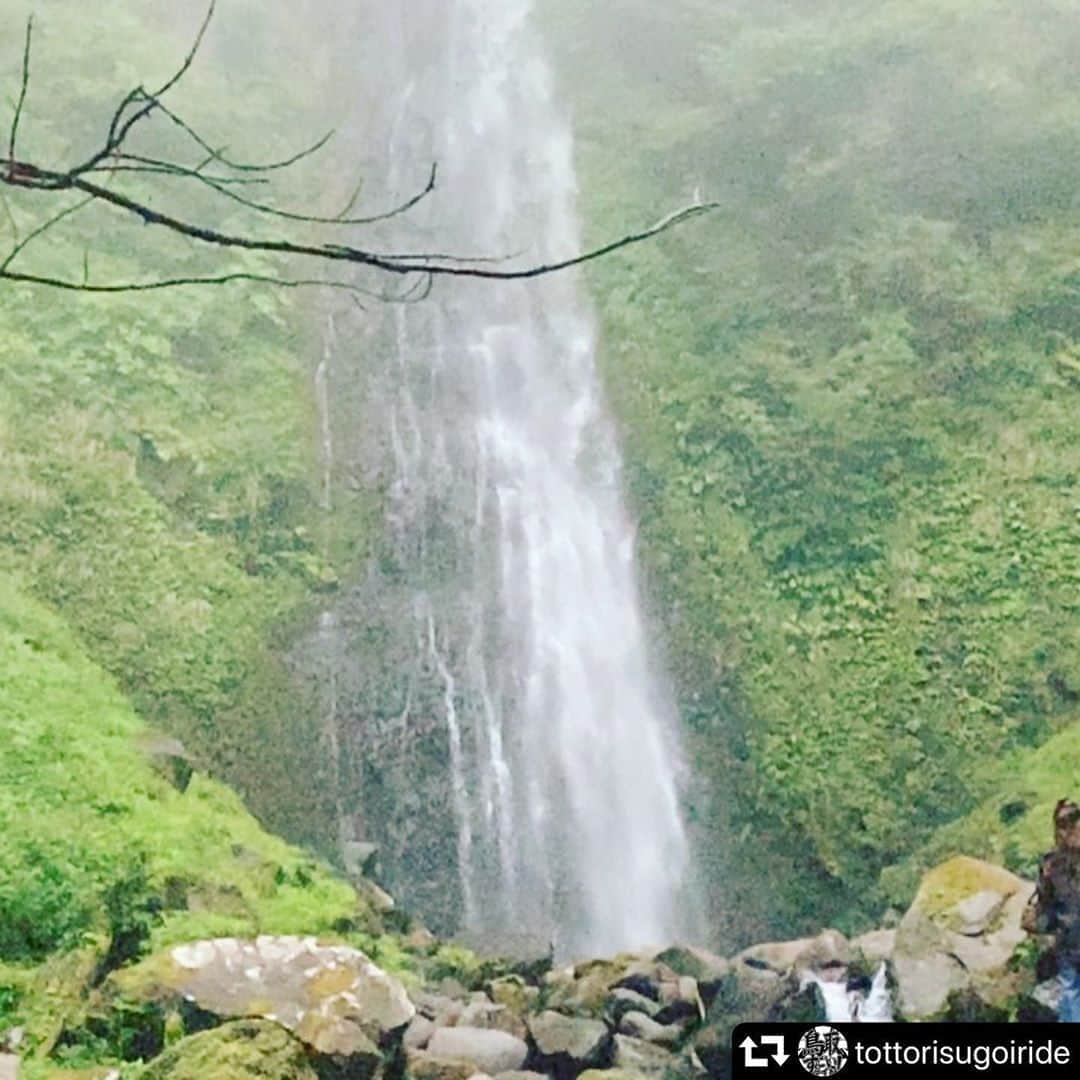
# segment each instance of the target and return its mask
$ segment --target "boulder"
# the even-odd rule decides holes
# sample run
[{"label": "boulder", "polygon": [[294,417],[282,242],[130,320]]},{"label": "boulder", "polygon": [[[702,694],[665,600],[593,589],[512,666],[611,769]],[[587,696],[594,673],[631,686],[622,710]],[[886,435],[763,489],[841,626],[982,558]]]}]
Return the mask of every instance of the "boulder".
[{"label": "boulder", "polygon": [[[277,1024],[261,1020],[242,1020],[184,1038],[155,1059],[139,1073],[140,1080],[227,1080],[265,1080],[268,1076],[280,1080],[318,1080],[318,1076],[302,1043]],[[369,1071],[355,1075],[371,1075]]]},{"label": "boulder", "polygon": [[563,1015],[550,1009],[528,1019],[528,1025],[530,1034],[540,1056],[555,1067],[563,1069],[569,1064],[576,1072],[582,1068],[595,1067],[605,1063],[610,1053],[610,1035],[607,1026],[599,1021]]},{"label": "boulder", "polygon": [[782,942],[760,944],[750,947],[735,957],[733,967],[737,972],[742,968],[751,968],[783,976],[800,969],[818,972],[831,967],[846,967],[852,961],[853,951],[849,942],[839,931],[828,929],[817,936]]},{"label": "boulder", "polygon": [[472,1080],[477,1071],[472,1062],[456,1059],[444,1059],[423,1050],[409,1050],[407,1054],[407,1074],[410,1080]]},{"label": "boulder", "polygon": [[717,980],[727,974],[731,965],[728,960],[703,949],[685,946],[674,946],[656,954],[656,961],[668,967],[677,975],[691,977],[699,982]]},{"label": "boulder", "polygon": [[479,1000],[475,999],[466,1006],[457,1021],[457,1026],[465,1026],[489,1029],[505,1032],[523,1040],[527,1034],[526,1025],[520,1016],[506,1006],[494,1003],[484,995],[479,995]]},{"label": "boulder", "polygon": [[436,1025],[430,1018],[418,1013],[410,1022],[405,1031],[402,1038],[402,1045],[407,1049],[424,1049],[437,1029]]},{"label": "boulder", "polygon": [[662,1075],[674,1065],[676,1058],[668,1051],[647,1041],[620,1034],[614,1038],[614,1063],[616,1068],[632,1070],[644,1075]]},{"label": "boulder", "polygon": [[503,1005],[519,1016],[523,1015],[534,1007],[539,997],[538,987],[530,986],[520,975],[512,974],[493,980],[488,986],[489,997],[497,1004]]},{"label": "boulder", "polygon": [[898,986],[900,1011],[907,1020],[925,1020],[947,1014],[950,1000],[964,1002],[963,1011],[969,1015],[976,1007],[971,996],[991,1011],[1000,1008],[1007,999],[1023,991],[1024,973],[1007,969],[1016,948],[1027,936],[1020,926],[1023,911],[1035,886],[1002,868],[973,858],[959,855],[927,872],[911,905],[897,929],[892,959]]},{"label": "boulder", "polygon": [[623,1016],[618,1027],[620,1033],[633,1038],[660,1046],[672,1047],[678,1044],[684,1033],[684,1027],[675,1024],[662,1025],[643,1013],[631,1011]]},{"label": "boulder", "polygon": [[468,1061],[481,1071],[491,1074],[521,1069],[528,1055],[528,1047],[523,1040],[503,1031],[476,1027],[459,1026],[438,1029],[428,1042],[427,1051],[434,1056],[448,1060]]},{"label": "boulder", "polygon": [[705,1009],[695,978],[688,976],[679,977],[661,982],[659,988],[659,997],[661,1008],[655,1013],[655,1019],[662,1024],[667,1024],[704,1018]]},{"label": "boulder", "polygon": [[851,945],[866,967],[876,969],[881,963],[891,959],[895,947],[896,929],[878,929],[866,933],[852,940]]},{"label": "boulder", "polygon": [[253,941],[228,938],[186,944],[112,976],[113,982],[125,994],[171,1006],[184,1001],[217,1018],[261,1018],[278,1023],[320,1055],[367,1062],[392,1035],[404,1030],[416,1013],[401,984],[356,950],[345,946],[321,945],[313,938],[262,936]]},{"label": "boulder", "polygon": [[616,1024],[626,1012],[634,1011],[645,1014],[653,1019],[661,1007],[660,1003],[633,990],[623,987],[619,987],[612,991],[605,1004],[605,1014]]}]

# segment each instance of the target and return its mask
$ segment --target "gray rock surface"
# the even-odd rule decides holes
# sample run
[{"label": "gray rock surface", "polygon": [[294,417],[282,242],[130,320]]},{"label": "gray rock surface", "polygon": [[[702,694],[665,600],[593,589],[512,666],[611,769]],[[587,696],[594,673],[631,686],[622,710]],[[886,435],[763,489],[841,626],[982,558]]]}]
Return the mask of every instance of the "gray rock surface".
[{"label": "gray rock surface", "polygon": [[528,1055],[528,1047],[523,1040],[503,1031],[476,1027],[458,1026],[438,1029],[428,1042],[427,1051],[434,1056],[449,1060],[462,1060],[472,1062],[479,1070],[491,1074],[520,1069]]},{"label": "gray rock surface", "polygon": [[201,941],[178,947],[119,975],[121,988],[137,988],[145,995],[158,998],[181,997],[222,1018],[262,1018],[275,1021],[321,1055],[348,1057],[371,1057],[388,1034],[405,1028],[416,1014],[401,983],[381,970],[359,951],[345,946],[319,944],[315,938],[261,936],[253,941],[228,938]]},{"label": "gray rock surface", "polygon": [[549,1010],[528,1019],[529,1032],[539,1052],[544,1058],[568,1060],[578,1066],[588,1067],[600,1064],[607,1054],[610,1040],[607,1026],[600,1021],[568,1016]]}]

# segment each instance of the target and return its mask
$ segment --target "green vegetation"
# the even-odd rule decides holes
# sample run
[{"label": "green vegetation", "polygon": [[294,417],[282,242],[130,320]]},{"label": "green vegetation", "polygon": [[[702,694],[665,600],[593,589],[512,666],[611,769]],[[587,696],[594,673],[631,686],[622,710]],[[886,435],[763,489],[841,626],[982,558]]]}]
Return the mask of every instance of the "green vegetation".
[{"label": "green vegetation", "polygon": [[121,1003],[110,1006],[107,1029],[80,1035],[89,992],[112,970],[178,942],[213,936],[251,936],[261,933],[324,935],[354,941],[392,970],[410,964],[397,939],[382,933],[381,920],[355,890],[302,852],[265,832],[230,790],[196,772],[183,792],[157,771],[137,745],[142,724],[111,678],[87,658],[60,620],[0,579],[0,705],[5,721],[5,750],[0,762],[0,972],[0,1027],[26,1024],[33,1048],[73,1064],[137,1056],[150,1025],[140,1011],[126,1015]]},{"label": "green vegetation", "polygon": [[[81,296],[8,286],[0,294],[0,569],[16,574],[24,590],[60,611],[92,657],[115,675],[145,720],[180,737],[199,761],[236,786],[261,817],[289,836],[330,850],[334,797],[318,717],[281,661],[292,629],[364,550],[368,504],[354,495],[333,514],[320,509],[314,480],[313,297],[251,288],[203,288],[116,297]],[[163,81],[187,50],[198,19],[167,16],[167,5],[113,4],[93,9],[65,0],[38,18],[30,92],[20,138],[42,160],[77,161],[101,134],[126,87]],[[289,86],[291,67],[278,65],[272,78],[234,61],[235,11],[177,92],[174,105],[235,154],[263,160],[295,150],[326,117],[324,107]],[[97,280],[134,280],[220,269],[220,257],[93,208],[51,233],[26,264],[78,279],[85,268]],[[245,211],[224,202],[225,210],[175,181],[161,181],[184,214],[242,228]],[[23,234],[50,206],[26,196],[8,203]],[[22,55],[18,34],[9,33],[0,70],[14,78]],[[140,136],[139,149],[148,154],[174,137],[167,122]],[[0,19],[10,30],[23,24],[24,4],[0,2]],[[299,200],[307,175],[282,174],[282,198]],[[240,259],[244,269],[267,270],[258,259]]]},{"label": "green vegetation", "polygon": [[[1080,714],[1080,517],[1075,497],[1080,455],[1075,419],[1080,401],[1080,212],[1075,199],[1080,109],[1072,59],[1080,45],[1076,2],[865,3],[860,0],[712,5],[686,0],[664,10],[628,0],[614,13],[556,3],[549,29],[566,63],[565,90],[578,93],[577,127],[594,234],[649,216],[695,190],[724,204],[714,220],[597,267],[591,275],[606,333],[610,391],[622,421],[652,609],[662,623],[702,784],[694,800],[723,938],[793,931],[880,908],[879,873],[919,848],[994,850],[1020,869],[1049,838],[1045,810],[1078,775],[1056,764]],[[1005,785],[1021,793],[1023,809],[998,817]],[[598,56],[594,43],[615,33],[610,51]]]},{"label": "green vegetation", "polygon": [[90,661],[58,620],[4,582],[0,583],[0,674],[7,739],[0,763],[0,818],[6,823],[0,841],[0,959],[9,962],[39,961],[54,953],[127,937],[133,940],[125,960],[145,950],[208,935],[340,931],[353,925],[362,913],[354,890],[327,873],[304,854],[264,832],[229,789],[197,773],[182,793],[154,770],[135,742],[142,725],[111,679]]}]

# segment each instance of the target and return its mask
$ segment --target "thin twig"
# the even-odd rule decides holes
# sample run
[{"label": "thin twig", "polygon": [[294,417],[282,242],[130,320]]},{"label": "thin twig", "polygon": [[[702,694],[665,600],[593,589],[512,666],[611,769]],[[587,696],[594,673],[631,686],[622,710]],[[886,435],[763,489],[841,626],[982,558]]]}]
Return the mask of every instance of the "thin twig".
[{"label": "thin twig", "polygon": [[9,164],[15,160],[16,145],[19,126],[28,90],[29,81],[31,49],[33,25],[32,14],[27,20],[22,66],[21,83],[20,90],[10,131],[8,159]]},{"label": "thin twig", "polygon": [[0,274],[7,270],[10,265],[27,246],[44,233],[65,219],[73,215],[91,203],[95,201],[94,196],[88,196],[54,215],[40,224],[30,232],[22,240],[17,242],[0,265]]},{"label": "thin twig", "polygon": [[[85,162],[72,171],[77,175],[93,169],[122,145],[134,127],[157,107],[162,96],[177,85],[190,68],[200,48],[216,8],[216,0],[210,0],[206,14],[193,43],[177,71],[154,93],[149,93],[141,86],[129,91],[113,115],[104,146]],[[121,121],[128,106],[142,100],[142,105],[125,120]]]},{"label": "thin twig", "polygon": [[188,135],[208,156],[208,160],[214,160],[232,170],[242,172],[266,172],[282,170],[290,167],[320,150],[334,137],[335,131],[331,129],[311,145],[285,159],[264,164],[241,163],[233,161],[225,156],[223,150],[214,148],[189,124],[160,101],[157,101],[157,110]]}]

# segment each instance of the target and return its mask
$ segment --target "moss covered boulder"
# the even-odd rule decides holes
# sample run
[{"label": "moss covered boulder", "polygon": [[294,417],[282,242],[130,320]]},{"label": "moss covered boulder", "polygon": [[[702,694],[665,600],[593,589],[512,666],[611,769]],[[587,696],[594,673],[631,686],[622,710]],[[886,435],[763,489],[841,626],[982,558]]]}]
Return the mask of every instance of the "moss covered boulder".
[{"label": "moss covered boulder", "polygon": [[387,1045],[397,1038],[416,1013],[402,985],[353,948],[319,943],[315,938],[261,936],[255,940],[215,939],[180,946],[114,976],[114,986],[128,997],[157,1002],[164,1006],[191,1005],[218,1019],[257,1018],[278,1022],[319,1056],[348,1060],[354,1071],[376,1068]]},{"label": "moss covered boulder", "polygon": [[138,1080],[320,1080],[305,1046],[279,1025],[269,1021],[243,1019],[183,1039],[138,1073]]},{"label": "moss covered boulder", "polygon": [[897,929],[893,959],[899,990],[899,1004],[905,1018],[924,1020],[945,1015],[950,999],[973,995],[989,1007],[995,1007],[1022,990],[1008,964],[1026,936],[1020,925],[1023,910],[1034,889],[1032,884],[1002,868],[967,856],[956,856],[927,872],[911,905]]}]

